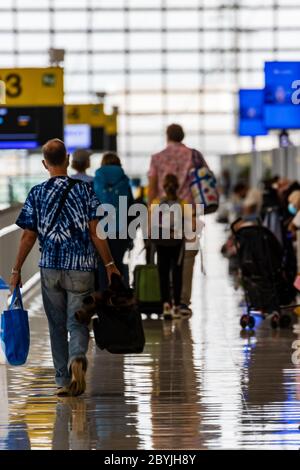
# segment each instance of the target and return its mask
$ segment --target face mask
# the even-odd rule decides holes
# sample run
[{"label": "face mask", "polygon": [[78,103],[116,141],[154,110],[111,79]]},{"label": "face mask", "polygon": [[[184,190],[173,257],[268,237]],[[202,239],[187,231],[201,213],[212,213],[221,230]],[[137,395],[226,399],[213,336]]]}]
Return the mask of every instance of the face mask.
[{"label": "face mask", "polygon": [[289,203],[288,207],[288,211],[291,213],[289,214],[296,215],[298,211],[296,207],[291,203]]}]

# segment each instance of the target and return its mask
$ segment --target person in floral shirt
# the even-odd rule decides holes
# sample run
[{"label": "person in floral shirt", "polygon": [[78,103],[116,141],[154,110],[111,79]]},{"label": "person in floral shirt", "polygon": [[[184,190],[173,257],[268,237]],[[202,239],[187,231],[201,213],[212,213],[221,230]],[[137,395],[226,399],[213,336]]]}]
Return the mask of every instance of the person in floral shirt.
[{"label": "person in floral shirt", "polygon": [[[179,199],[184,200],[188,203],[193,203],[193,197],[190,189],[189,172],[195,165],[200,166],[208,166],[200,151],[194,151],[183,143],[185,135],[182,127],[178,124],[172,124],[167,127],[166,133],[167,141],[167,147],[152,156],[148,176],[149,185],[148,188],[148,205],[151,206],[152,201],[157,198],[162,198],[164,194],[164,190],[163,186],[166,175],[171,174],[176,175],[179,185],[177,193]],[[190,308],[192,280],[195,257],[199,250],[186,250],[184,255],[183,280],[180,309],[179,310],[182,315],[190,315],[192,312]]]}]

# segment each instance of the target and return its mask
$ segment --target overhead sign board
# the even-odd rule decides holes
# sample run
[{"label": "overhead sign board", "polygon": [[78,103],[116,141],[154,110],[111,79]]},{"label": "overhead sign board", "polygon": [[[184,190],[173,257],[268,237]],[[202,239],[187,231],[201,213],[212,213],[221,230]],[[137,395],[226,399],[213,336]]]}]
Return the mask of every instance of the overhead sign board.
[{"label": "overhead sign board", "polygon": [[63,69],[59,67],[49,67],[45,68],[28,68],[0,69],[0,148],[33,148],[42,146],[46,141],[52,138],[63,138],[63,106],[64,98],[63,75]]},{"label": "overhead sign board", "polygon": [[0,69],[0,80],[5,83],[5,106],[58,106],[63,104],[64,98],[63,75],[63,69],[59,67],[50,67],[48,68],[28,68]]},{"label": "overhead sign board", "polygon": [[92,127],[103,127],[105,118],[103,104],[68,104],[65,108],[66,120],[66,124],[88,124]]},{"label": "overhead sign board", "polygon": [[287,62],[274,61],[265,63],[265,82],[264,105],[264,119],[266,127],[270,129],[300,129],[300,108],[299,103],[292,98],[297,94],[297,87],[299,86],[300,74],[300,62],[293,61]]},{"label": "overhead sign board", "polygon": [[267,135],[268,132],[264,124],[264,90],[258,89],[241,89],[239,92],[239,117],[238,134],[241,136],[249,136],[253,137],[263,135]]}]

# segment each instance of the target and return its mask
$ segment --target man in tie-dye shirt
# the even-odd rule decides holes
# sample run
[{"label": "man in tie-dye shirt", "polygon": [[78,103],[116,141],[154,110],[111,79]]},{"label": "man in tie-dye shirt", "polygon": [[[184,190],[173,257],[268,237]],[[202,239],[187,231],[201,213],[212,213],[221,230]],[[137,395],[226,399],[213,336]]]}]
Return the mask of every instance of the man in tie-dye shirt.
[{"label": "man in tie-dye shirt", "polygon": [[107,242],[96,235],[97,219],[97,209],[100,204],[91,186],[84,182],[71,180],[67,174],[69,160],[64,143],[56,138],[46,143],[43,148],[44,159],[43,164],[50,174],[50,179],[32,188],[17,220],[16,224],[24,230],[14,267],[12,271],[11,284],[12,288],[21,283],[21,267],[38,237],[41,255],[40,261],[42,293],[45,311],[48,319],[53,360],[56,373],[57,395],[79,395],[85,391],[86,353],[88,348],[89,334],[88,326],[80,324],[73,315],[82,305],[83,298],[94,290],[94,272],[97,266],[97,251],[101,257],[107,270],[109,280],[112,273],[119,273],[114,264]]}]

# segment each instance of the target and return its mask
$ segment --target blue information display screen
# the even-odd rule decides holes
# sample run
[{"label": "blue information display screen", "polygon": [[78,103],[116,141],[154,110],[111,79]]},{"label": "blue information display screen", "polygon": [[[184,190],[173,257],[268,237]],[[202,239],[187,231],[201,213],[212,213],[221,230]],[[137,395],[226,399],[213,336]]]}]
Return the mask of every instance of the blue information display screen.
[{"label": "blue information display screen", "polygon": [[265,82],[264,105],[264,118],[265,124],[268,129],[296,129],[300,128],[300,105],[294,104],[293,103],[292,99],[296,89],[292,87],[294,81],[300,80],[300,62],[265,62]]},{"label": "blue information display screen", "polygon": [[263,118],[264,118],[263,112],[264,100],[264,90],[247,89],[243,89],[239,91],[239,127],[238,131],[240,136],[252,136],[267,135],[267,130],[264,124]]},{"label": "blue information display screen", "polygon": [[5,107],[3,104],[0,108],[0,149],[31,149],[41,147],[48,139],[57,138],[63,139],[63,106],[35,107]]},{"label": "blue information display screen", "polygon": [[67,149],[71,152],[78,148],[83,149],[91,149],[91,127],[86,124],[67,124],[64,131],[65,133],[65,142]]},{"label": "blue information display screen", "polygon": [[36,109],[12,108],[0,107],[0,149],[19,148],[33,148],[38,147],[38,140],[37,117]]}]

